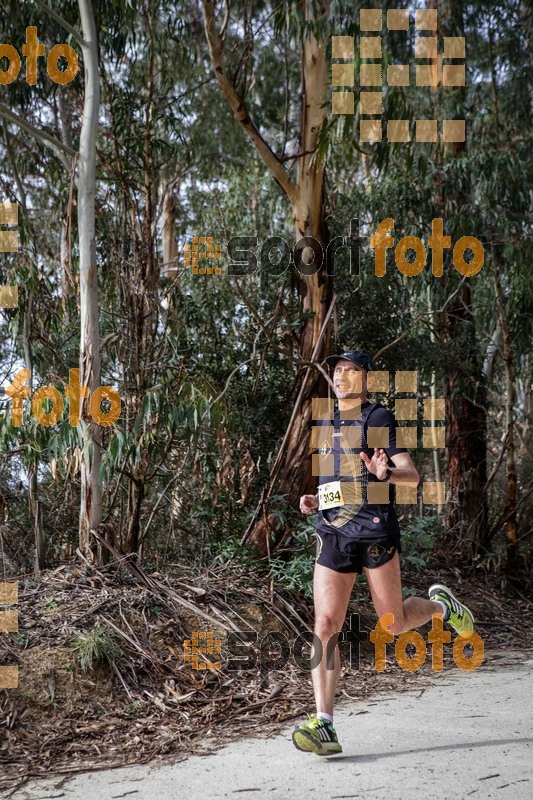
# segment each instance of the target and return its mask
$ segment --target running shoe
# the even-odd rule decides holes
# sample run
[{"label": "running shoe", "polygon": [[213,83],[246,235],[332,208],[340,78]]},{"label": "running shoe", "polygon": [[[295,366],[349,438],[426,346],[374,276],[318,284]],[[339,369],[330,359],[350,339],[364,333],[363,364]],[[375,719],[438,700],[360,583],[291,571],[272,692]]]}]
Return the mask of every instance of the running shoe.
[{"label": "running shoe", "polygon": [[307,714],[308,721],[301,724],[296,727],[292,735],[292,740],[296,748],[302,751],[316,753],[314,754],[325,756],[342,752],[342,748],[338,741],[337,735],[331,722],[326,719],[320,719],[314,714]]},{"label": "running shoe", "polygon": [[449,612],[446,621],[458,634],[467,638],[474,629],[474,619],[473,615],[466,605],[460,602],[453,594],[448,587],[440,584],[436,584],[431,586],[428,592],[430,600],[438,600],[444,603]]}]

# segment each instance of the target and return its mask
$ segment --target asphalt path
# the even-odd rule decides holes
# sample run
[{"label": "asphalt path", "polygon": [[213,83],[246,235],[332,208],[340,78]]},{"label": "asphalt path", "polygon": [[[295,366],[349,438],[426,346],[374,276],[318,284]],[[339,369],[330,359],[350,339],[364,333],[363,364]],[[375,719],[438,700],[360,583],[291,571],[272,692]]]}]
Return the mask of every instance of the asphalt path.
[{"label": "asphalt path", "polygon": [[485,662],[473,673],[452,669],[423,679],[416,689],[396,694],[377,695],[366,701],[349,701],[335,709],[335,725],[344,753],[326,758],[298,751],[291,742],[291,733],[297,719],[272,738],[250,738],[234,742],[213,753],[162,766],[134,766],[79,774],[67,780],[58,777],[28,784],[11,796],[16,800],[37,800],[43,798],[63,798],[67,800],[108,800],[126,797],[130,800],[189,800],[233,798],[240,800],[299,800],[303,798],[399,800],[414,798],[450,800],[497,798],[501,800],[533,799],[533,651],[485,653]]}]

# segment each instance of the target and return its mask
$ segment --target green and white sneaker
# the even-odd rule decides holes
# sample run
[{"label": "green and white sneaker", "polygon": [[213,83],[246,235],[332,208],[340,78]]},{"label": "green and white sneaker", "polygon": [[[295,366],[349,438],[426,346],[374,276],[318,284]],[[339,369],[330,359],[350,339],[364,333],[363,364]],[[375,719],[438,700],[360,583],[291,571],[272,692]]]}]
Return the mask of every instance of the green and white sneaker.
[{"label": "green and white sneaker", "polygon": [[467,638],[474,629],[474,619],[473,615],[466,605],[460,602],[453,594],[448,587],[439,584],[435,584],[430,587],[428,592],[430,600],[437,600],[443,602],[448,609],[448,616],[445,621],[461,636]]},{"label": "green and white sneaker", "polygon": [[292,740],[296,748],[302,751],[315,753],[324,756],[340,753],[342,752],[342,748],[338,741],[337,735],[331,722],[326,719],[320,719],[314,714],[307,714],[308,721],[301,724],[296,727],[292,735]]}]

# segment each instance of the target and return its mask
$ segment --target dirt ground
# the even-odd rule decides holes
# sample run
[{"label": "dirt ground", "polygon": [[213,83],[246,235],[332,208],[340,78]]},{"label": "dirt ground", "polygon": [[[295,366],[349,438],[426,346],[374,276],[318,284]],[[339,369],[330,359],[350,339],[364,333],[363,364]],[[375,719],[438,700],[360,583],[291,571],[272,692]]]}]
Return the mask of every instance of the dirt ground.
[{"label": "dirt ground", "polygon": [[[253,574],[231,575],[213,570],[193,576],[165,575],[134,568],[105,567],[98,570],[71,563],[35,576],[19,578],[19,632],[0,635],[0,663],[19,664],[19,688],[0,690],[0,787],[8,796],[32,777],[61,775],[122,765],[171,762],[250,735],[272,736],[291,720],[314,708],[309,670],[305,666],[310,649],[296,647],[297,636],[311,641],[312,606],[301,596],[274,589],[266,578],[255,584]],[[463,579],[456,570],[432,568],[430,581],[448,583],[475,613],[477,630],[486,649],[508,651],[532,648],[533,602],[518,590],[505,596],[490,586],[490,578]],[[396,662],[393,645],[388,646],[386,670],[379,672],[374,668],[374,645],[363,641],[359,659],[356,645],[341,644],[343,671],[338,686],[338,700],[376,698],[380,693],[408,691],[431,677],[430,645],[425,663],[416,671],[403,670]],[[204,658],[220,659],[220,668],[195,669],[184,653],[184,642],[191,641],[192,631],[211,631],[220,642],[221,654]],[[248,669],[231,669],[228,634],[234,631],[247,631],[256,640],[252,657],[257,663]],[[359,614],[363,632],[372,630],[377,620],[363,579],[355,587],[348,614]],[[425,570],[403,568],[404,587],[425,596],[428,584]],[[451,644],[444,647],[444,670],[457,670]],[[96,630],[105,631],[105,641],[89,652],[87,640]],[[270,639],[285,636],[285,651],[263,637],[270,633]],[[79,654],[91,654],[90,664],[84,672]],[[426,642],[429,626],[419,629]],[[285,663],[277,668],[279,653]]]}]

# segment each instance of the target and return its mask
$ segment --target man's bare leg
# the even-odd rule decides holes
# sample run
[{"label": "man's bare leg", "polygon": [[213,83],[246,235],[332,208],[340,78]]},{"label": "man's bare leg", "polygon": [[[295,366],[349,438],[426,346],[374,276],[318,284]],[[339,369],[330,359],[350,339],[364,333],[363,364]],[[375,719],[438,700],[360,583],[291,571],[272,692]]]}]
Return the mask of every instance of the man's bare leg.
[{"label": "man's bare leg", "polygon": [[[334,651],[334,669],[327,669],[327,661],[331,661],[331,654],[334,642],[332,641],[328,651],[328,641],[333,634],[340,632],[344,623],[351,594],[357,573],[340,573],[319,564],[315,563],[313,587],[315,614],[315,620],[314,631],[322,643],[322,658],[320,662],[311,672],[317,710],[333,716],[333,709],[336,685],[339,677],[341,665],[338,645]],[[312,659],[316,648],[312,647]],[[330,658],[326,657],[329,652]]]},{"label": "man's bare leg", "polygon": [[387,613],[393,613],[395,622],[387,629],[396,634],[418,627],[431,620],[433,614],[442,613],[441,605],[433,601],[418,597],[408,597],[404,602],[402,594],[402,586],[399,559],[397,551],[393,558],[384,565],[374,568],[363,568],[368,582],[375,610],[379,618]]}]

